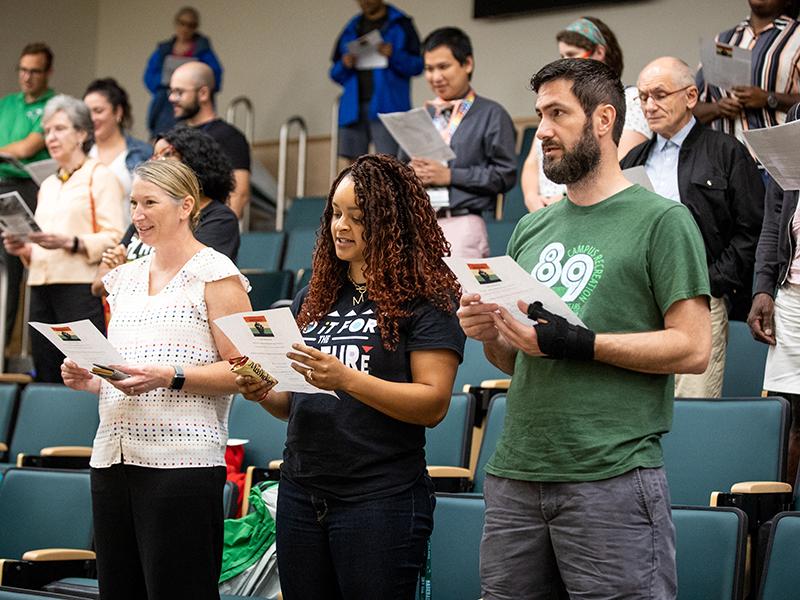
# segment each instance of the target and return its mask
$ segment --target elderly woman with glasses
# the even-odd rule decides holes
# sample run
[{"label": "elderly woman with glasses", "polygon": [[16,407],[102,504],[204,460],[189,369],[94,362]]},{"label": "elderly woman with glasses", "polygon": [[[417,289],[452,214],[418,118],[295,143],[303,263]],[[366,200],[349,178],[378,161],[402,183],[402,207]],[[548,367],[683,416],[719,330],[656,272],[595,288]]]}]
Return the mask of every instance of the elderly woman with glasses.
[{"label": "elderly woman with glasses", "polygon": [[150,57],[144,75],[144,82],[153,96],[148,111],[147,124],[153,138],[173,127],[176,123],[172,106],[168,100],[170,79],[174,70],[183,63],[195,60],[205,63],[213,70],[216,84],[216,91],[220,91],[223,69],[211,46],[210,40],[198,32],[200,21],[199,13],[194,7],[185,6],[177,12],[174,19],[175,35],[171,38],[160,43]]},{"label": "elderly woman with glasses", "polygon": [[[93,135],[92,120],[88,108],[81,100],[65,95],[58,95],[47,102],[42,119],[46,146],[51,156],[58,164],[58,171],[43,182],[39,191],[35,218],[42,231],[29,234],[27,241],[4,232],[3,239],[6,251],[21,258],[29,269],[27,284],[30,289],[30,320],[48,323],[54,323],[88,319],[101,331],[106,332],[102,303],[90,293],[91,283],[104,250],[117,244],[122,234],[122,187],[112,172],[98,161],[87,156]],[[37,382],[60,382],[61,357],[40,333],[33,331],[30,340]]]}]

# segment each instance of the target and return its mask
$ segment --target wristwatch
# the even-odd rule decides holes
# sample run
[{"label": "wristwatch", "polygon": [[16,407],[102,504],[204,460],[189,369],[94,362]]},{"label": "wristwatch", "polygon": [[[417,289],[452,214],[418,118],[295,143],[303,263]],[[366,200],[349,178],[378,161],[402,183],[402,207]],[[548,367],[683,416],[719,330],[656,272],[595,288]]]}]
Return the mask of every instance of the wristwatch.
[{"label": "wristwatch", "polygon": [[178,365],[172,365],[175,371],[175,373],[169,386],[169,389],[176,390],[181,390],[185,382],[185,376],[184,371],[182,367]]},{"label": "wristwatch", "polygon": [[771,92],[770,92],[767,97],[767,98],[766,102],[768,107],[773,110],[778,108],[778,100],[775,94]]}]

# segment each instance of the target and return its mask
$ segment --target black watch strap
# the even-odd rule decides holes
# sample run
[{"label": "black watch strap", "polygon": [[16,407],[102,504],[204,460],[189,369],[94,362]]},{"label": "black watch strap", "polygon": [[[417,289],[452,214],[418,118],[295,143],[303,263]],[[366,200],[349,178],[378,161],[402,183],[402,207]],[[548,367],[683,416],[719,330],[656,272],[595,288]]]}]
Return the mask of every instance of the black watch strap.
[{"label": "black watch strap", "polygon": [[178,365],[172,365],[175,371],[175,374],[170,384],[169,388],[173,390],[181,390],[185,382],[185,375],[184,371],[182,367]]}]

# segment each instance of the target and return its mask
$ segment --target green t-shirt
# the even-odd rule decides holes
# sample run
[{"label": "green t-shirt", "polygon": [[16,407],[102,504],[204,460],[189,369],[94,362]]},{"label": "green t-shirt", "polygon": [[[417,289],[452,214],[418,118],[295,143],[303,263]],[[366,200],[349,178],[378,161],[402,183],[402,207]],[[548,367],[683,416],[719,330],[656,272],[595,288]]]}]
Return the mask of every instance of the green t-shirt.
[{"label": "green t-shirt", "polygon": [[[596,333],[624,333],[663,330],[665,312],[678,300],[709,294],[708,271],[703,243],[697,225],[686,207],[634,185],[593,206],[579,207],[567,199],[522,218],[509,241],[508,254],[536,279],[557,292],[586,325]],[[659,467],[663,462],[659,438],[671,428],[674,391],[674,376],[639,373],[602,363],[530,357],[519,351],[508,397],[503,434],[486,471],[505,478],[535,481],[592,481],[616,476],[638,467]]]},{"label": "green t-shirt", "polygon": [[[23,92],[8,95],[0,99],[0,147],[23,139],[33,132],[43,133],[41,119],[45,105],[55,94],[52,89],[48,89],[43,95],[30,103],[26,103]],[[8,177],[29,178],[27,173],[6,163],[0,163],[0,177]],[[33,156],[19,161],[25,163],[48,159],[50,154],[44,148]]]}]

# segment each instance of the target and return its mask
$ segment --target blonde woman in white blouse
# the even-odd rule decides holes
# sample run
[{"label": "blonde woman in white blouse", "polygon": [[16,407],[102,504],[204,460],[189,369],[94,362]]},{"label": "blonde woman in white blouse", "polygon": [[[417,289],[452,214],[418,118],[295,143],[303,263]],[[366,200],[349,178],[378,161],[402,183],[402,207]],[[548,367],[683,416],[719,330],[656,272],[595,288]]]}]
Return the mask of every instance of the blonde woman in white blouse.
[{"label": "blonde woman in white blouse", "polygon": [[[104,250],[117,245],[122,235],[122,188],[110,170],[86,154],[93,135],[92,119],[84,102],[69,96],[57,95],[45,105],[42,121],[47,149],[59,166],[58,171],[43,182],[39,191],[35,219],[43,231],[30,235],[27,243],[13,236],[3,235],[4,244],[8,253],[19,256],[29,269],[27,284],[30,290],[30,320],[51,323],[90,319],[100,331],[105,331],[105,320],[101,301],[91,295],[91,283]],[[40,333],[34,331],[31,335],[31,347],[37,382],[60,382],[61,357]]]},{"label": "blonde woman in white blouse", "polygon": [[237,350],[212,322],[218,317],[250,309],[247,281],[227,257],[198,242],[191,232],[199,214],[199,183],[190,168],[178,161],[148,161],[135,168],[131,195],[132,221],[141,240],[155,249],[153,253],[112,270],[104,279],[112,315],[107,336],[126,362],[115,367],[131,376],[119,381],[102,381],[67,358],[62,365],[63,380],[68,387],[100,394],[100,422],[91,457],[93,506],[100,592],[102,600],[164,598],[218,599],[217,583],[221,566],[223,519],[221,497],[226,474],[224,455],[227,438],[227,420],[232,394],[237,389],[226,359],[235,355]]}]

